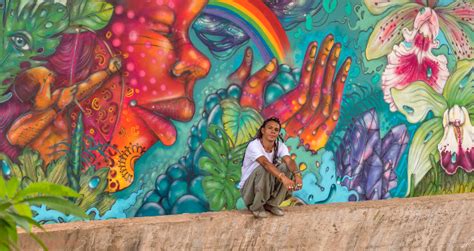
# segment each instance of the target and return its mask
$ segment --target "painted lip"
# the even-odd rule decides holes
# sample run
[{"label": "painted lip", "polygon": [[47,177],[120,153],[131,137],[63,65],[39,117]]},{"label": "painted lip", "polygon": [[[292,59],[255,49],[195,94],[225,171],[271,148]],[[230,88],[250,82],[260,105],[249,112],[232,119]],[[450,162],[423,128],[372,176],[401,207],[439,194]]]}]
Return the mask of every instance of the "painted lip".
[{"label": "painted lip", "polygon": [[168,99],[160,100],[143,104],[137,104],[147,110],[153,113],[161,116],[167,119],[171,119],[177,121],[183,122],[187,122],[191,120],[194,114],[195,110],[195,104],[193,98],[193,90],[196,79],[192,75],[188,74],[186,77],[182,78],[185,89],[185,93],[181,96]]},{"label": "painted lip", "polygon": [[[197,80],[188,78],[184,82],[186,87],[184,95],[178,97],[142,104],[137,103],[135,100],[130,101],[130,106],[137,108],[136,112],[143,121],[153,132],[158,139],[165,145],[172,145],[176,141],[177,135],[176,127],[172,120],[182,122],[190,121],[194,115],[195,109],[194,101],[192,98],[194,82]],[[142,116],[148,116],[152,114],[152,117],[145,118]]]}]

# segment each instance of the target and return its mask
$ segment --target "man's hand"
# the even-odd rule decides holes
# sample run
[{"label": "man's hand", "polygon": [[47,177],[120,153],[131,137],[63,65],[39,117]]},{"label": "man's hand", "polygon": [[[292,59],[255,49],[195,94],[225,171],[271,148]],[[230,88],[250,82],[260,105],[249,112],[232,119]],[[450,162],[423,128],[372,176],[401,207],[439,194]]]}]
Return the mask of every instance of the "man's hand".
[{"label": "man's hand", "polygon": [[281,177],[281,181],[286,189],[290,191],[291,191],[295,190],[296,184],[295,186],[295,182],[288,178],[289,177],[283,176]]},{"label": "man's hand", "polygon": [[302,188],[302,178],[301,174],[296,174],[294,177],[294,181],[296,185],[295,190],[296,191],[301,190]]}]

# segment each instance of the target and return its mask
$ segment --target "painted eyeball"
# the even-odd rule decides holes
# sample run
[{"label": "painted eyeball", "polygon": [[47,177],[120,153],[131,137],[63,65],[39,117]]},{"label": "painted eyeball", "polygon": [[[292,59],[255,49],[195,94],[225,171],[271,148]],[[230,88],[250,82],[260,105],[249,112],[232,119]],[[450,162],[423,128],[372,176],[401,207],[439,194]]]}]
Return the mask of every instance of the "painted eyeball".
[{"label": "painted eyeball", "polygon": [[11,40],[14,46],[19,50],[26,51],[31,49],[29,40],[25,35],[21,34],[16,34],[12,36],[11,36],[10,40]]}]

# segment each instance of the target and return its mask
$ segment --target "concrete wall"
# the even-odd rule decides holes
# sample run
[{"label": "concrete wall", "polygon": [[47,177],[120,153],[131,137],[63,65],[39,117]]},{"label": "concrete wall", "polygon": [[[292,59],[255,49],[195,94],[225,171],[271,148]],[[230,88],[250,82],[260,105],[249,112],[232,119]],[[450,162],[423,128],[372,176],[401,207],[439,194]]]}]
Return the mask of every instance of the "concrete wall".
[{"label": "concrete wall", "polygon": [[[57,224],[46,226],[47,233],[36,232],[51,250],[169,250],[184,249],[188,250],[207,249],[227,250],[231,249],[322,250],[356,250],[379,249],[384,250],[413,249],[474,250],[474,193],[445,196],[439,196],[364,202],[340,203],[325,205],[292,207],[287,209],[285,217],[274,217],[256,220],[248,211],[238,211],[153,217],[100,221]],[[35,243],[23,232],[20,236],[20,250],[33,250],[38,249]]]}]

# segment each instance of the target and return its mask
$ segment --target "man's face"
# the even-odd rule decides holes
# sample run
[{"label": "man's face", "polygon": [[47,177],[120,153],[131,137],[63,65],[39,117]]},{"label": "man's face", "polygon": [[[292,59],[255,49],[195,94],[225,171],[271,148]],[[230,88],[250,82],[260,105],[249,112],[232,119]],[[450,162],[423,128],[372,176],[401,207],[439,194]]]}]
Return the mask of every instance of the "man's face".
[{"label": "man's face", "polygon": [[262,130],[263,138],[269,141],[273,141],[272,142],[276,141],[277,138],[280,131],[280,125],[277,123],[273,121],[269,121]]}]

